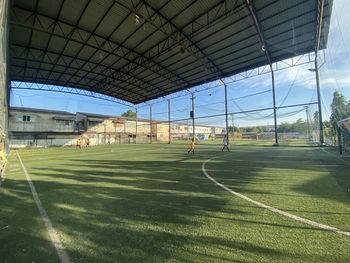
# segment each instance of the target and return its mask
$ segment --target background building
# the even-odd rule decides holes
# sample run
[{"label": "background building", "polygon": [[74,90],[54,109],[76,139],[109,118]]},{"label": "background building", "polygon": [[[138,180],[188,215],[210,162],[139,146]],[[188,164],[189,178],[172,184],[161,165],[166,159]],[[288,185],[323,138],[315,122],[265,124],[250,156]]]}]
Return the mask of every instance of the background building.
[{"label": "background building", "polygon": [[[82,145],[86,145],[89,140],[89,145],[137,143],[164,142],[169,142],[169,122],[164,122],[152,121],[152,125],[148,119],[138,119],[127,117],[114,116],[80,112],[74,114],[67,112],[28,108],[11,107],[10,112],[10,143],[11,147],[38,147],[61,146],[73,146],[79,137],[82,141]],[[187,140],[191,138],[192,134],[192,127],[185,123],[170,123],[170,140]],[[223,127],[215,127],[199,125],[195,127],[197,140],[207,140],[211,136],[222,135]]]},{"label": "background building", "polygon": [[79,135],[75,125],[76,121],[76,115],[68,112],[60,111],[55,111],[39,109],[28,108],[10,107],[9,126],[9,138],[11,147],[19,147],[34,146],[43,147],[52,146],[73,145],[75,138]]}]

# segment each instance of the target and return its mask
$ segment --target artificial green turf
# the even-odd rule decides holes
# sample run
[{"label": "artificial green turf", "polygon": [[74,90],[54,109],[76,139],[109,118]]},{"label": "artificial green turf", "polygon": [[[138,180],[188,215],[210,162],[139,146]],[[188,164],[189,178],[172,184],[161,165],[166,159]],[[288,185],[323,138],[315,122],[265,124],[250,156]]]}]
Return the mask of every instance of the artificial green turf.
[{"label": "artificial green turf", "polygon": [[[41,200],[70,257],[73,262],[348,262],[350,257],[350,238],[331,232],[320,230],[257,207],[226,192],[207,179],[201,171],[202,162],[215,156],[206,166],[207,170],[216,180],[253,199],[296,215],[350,232],[350,196],[347,190],[350,186],[349,166],[326,152],[316,147],[291,146],[271,147],[269,143],[253,146],[246,142],[231,146],[232,152],[221,152],[221,147],[214,145],[197,145],[195,155],[187,154],[187,145],[111,145],[81,149],[68,148],[19,150],[24,164],[32,179]],[[26,178],[13,151],[6,172],[6,180],[0,188],[0,248],[1,262],[55,262],[59,260],[49,239],[31,195]]]}]

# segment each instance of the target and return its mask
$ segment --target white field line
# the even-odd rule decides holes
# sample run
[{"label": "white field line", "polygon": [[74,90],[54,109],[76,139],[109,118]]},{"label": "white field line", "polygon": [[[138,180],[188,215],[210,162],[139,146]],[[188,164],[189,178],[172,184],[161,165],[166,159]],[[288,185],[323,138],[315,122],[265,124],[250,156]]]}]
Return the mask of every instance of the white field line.
[{"label": "white field line", "polygon": [[40,213],[42,219],[46,227],[51,240],[62,263],[69,263],[70,261],[69,257],[64,247],[59,238],[57,231],[54,229],[45,209],[42,204],[40,199],[39,198],[36,190],[34,184],[33,184],[29,175],[24,165],[18,152],[17,150],[16,152],[19,160],[23,170],[25,174],[29,185],[33,196],[33,198],[37,206]]},{"label": "white field line", "polygon": [[291,214],[275,208],[254,200],[244,195],[234,191],[225,185],[218,182],[213,178],[209,175],[205,168],[206,163],[215,158],[217,157],[214,157],[209,159],[202,163],[202,170],[206,177],[219,186],[225,190],[238,197],[256,205],[256,206],[264,208],[289,218],[309,225],[325,230],[332,231],[339,234],[345,235],[350,237],[350,232],[344,231],[342,231],[334,227],[322,224]]}]

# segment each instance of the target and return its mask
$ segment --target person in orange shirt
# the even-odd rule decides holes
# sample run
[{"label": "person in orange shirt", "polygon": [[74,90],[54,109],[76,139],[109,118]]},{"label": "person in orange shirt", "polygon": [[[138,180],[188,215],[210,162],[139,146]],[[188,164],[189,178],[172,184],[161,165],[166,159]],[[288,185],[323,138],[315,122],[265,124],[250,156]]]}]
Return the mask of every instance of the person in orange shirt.
[{"label": "person in orange shirt", "polygon": [[192,141],[189,146],[188,155],[192,150],[192,152],[194,155],[195,143],[193,138]]}]

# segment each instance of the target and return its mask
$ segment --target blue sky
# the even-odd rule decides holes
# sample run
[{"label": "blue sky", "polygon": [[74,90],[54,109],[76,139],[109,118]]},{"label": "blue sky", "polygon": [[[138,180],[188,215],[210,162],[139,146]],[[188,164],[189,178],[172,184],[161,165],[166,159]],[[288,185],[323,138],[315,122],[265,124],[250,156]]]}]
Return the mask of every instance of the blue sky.
[{"label": "blue sky", "polygon": [[[328,119],[330,115],[330,107],[333,91],[338,90],[350,101],[350,20],[347,16],[350,12],[350,7],[346,0],[334,0],[333,11],[327,49],[325,51],[325,59],[321,64],[320,70],[323,113],[324,119]],[[11,106],[42,108],[56,110],[62,110],[74,113],[80,111],[111,115],[119,115],[131,108],[111,102],[93,98],[76,95],[53,92],[11,89],[10,102]],[[314,102],[317,102],[316,90],[315,73],[308,71],[315,65],[308,63],[301,66],[275,72],[276,94],[276,106],[282,106]],[[270,73],[228,84],[229,112],[241,112],[256,109],[272,107],[271,80]],[[224,113],[224,91],[223,86],[215,87],[219,82],[193,88],[198,91],[196,95],[196,117],[205,116],[219,115]],[[271,110],[231,115],[229,121],[237,126],[268,125],[273,124],[273,116]],[[188,119],[191,108],[191,95],[187,92],[180,92],[181,97],[171,100],[171,119]],[[306,118],[304,107],[297,107],[278,110],[278,122],[294,121],[298,118]],[[167,101],[161,98],[152,102],[153,119],[162,120],[167,120]],[[224,126],[225,116],[218,116],[209,118],[201,118],[196,121],[203,124]],[[149,118],[149,104],[140,104],[139,109],[139,118]],[[309,107],[310,115],[317,109],[317,105]]]}]

